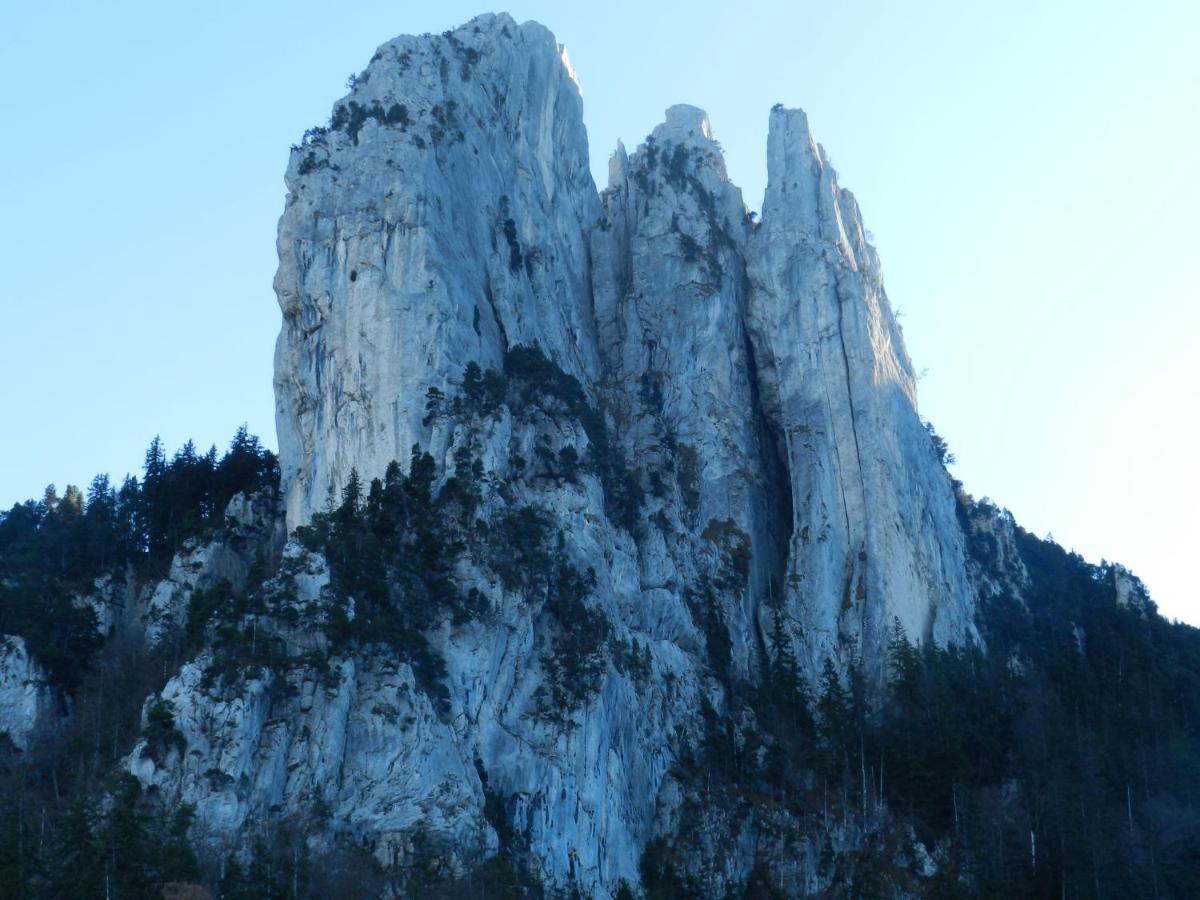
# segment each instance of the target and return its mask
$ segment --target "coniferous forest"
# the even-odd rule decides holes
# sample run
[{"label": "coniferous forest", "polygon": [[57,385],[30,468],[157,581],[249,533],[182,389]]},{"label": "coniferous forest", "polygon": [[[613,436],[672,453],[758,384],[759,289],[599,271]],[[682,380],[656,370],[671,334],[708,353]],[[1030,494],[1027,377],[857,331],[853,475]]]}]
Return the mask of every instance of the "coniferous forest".
[{"label": "coniferous forest", "polygon": [[[1017,550],[1029,578],[1022,598],[999,593],[983,604],[979,624],[984,647],[912,646],[896,627],[879,684],[867,683],[861,658],[842,674],[830,663],[816,686],[801,678],[801,664],[780,645],[754,684],[723,674],[733,702],[755,710],[758,738],[736,740],[714,713],[694,754],[675,763],[714,806],[748,803],[787,807],[819,827],[887,818],[878,845],[837,859],[837,896],[1192,897],[1200,891],[1200,630],[1162,619],[1145,595],[1120,596],[1121,568],[1091,563],[1017,527]],[[190,442],[170,457],[156,438],[146,453],[142,475],[115,486],[102,474],[85,490],[52,488],[0,516],[0,633],[22,637],[71,711],[65,733],[18,748],[0,734],[0,897],[150,898],[204,883],[213,896],[283,898],[353,896],[370,886],[369,865],[355,855],[311,860],[301,835],[279,828],[213,868],[189,841],[190,808],[167,809],[120,766],[138,737],[164,746],[177,738],[169,708],[143,705],[207,628],[232,635],[234,613],[269,572],[257,571],[240,598],[218,592],[193,599],[186,634],[153,650],[101,634],[93,609],[75,599],[103,575],[148,580],[161,575],[185,543],[220,530],[225,507],[236,494],[278,491],[277,459],[242,428],[224,452],[198,453]],[[461,458],[454,476],[435,489],[432,461],[416,449],[407,476],[397,467],[369,486],[357,481],[299,537],[330,560],[334,590],[362,598],[362,617],[329,625],[340,645],[380,640],[412,662],[434,688],[441,670],[421,638],[422,609],[446,606],[458,617],[472,616],[474,599],[454,587],[446,559],[482,474],[477,460]],[[544,578],[566,623],[552,706],[570,705],[574,683],[598,676],[591,650],[609,636],[579,611],[590,578],[556,557],[553,538],[531,508],[504,534],[484,535],[515,585]],[[544,895],[511,847],[473,874],[412,881],[413,896],[511,897]],[[700,896],[677,860],[680,844],[654,840],[641,859],[642,890],[648,899]],[[948,864],[920,886],[895,867],[886,836],[901,834],[947,849]],[[1008,515],[970,497],[958,486],[960,518],[974,562],[985,572],[997,565],[997,541],[980,523]],[[739,896],[782,897],[765,872],[756,871]],[[402,583],[419,602],[400,609],[387,583]],[[494,393],[509,389],[497,373],[486,373]],[[494,823],[502,836],[510,833],[501,812]],[[230,666],[256,664],[234,653]]]}]

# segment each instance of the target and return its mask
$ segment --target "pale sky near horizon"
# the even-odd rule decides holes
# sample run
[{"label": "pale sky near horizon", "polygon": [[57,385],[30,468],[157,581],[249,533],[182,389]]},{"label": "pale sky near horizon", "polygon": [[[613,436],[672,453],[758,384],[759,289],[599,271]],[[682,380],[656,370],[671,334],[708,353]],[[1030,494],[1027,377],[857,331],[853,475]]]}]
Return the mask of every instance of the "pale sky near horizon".
[{"label": "pale sky near horizon", "polygon": [[[594,174],[602,188],[608,155],[619,137],[632,149],[677,101],[705,107],[749,206],[762,204],[768,108],[777,102],[802,107],[872,229],[920,382],[921,411],[949,441],[967,489],[1011,509],[1020,523],[1092,558],[1119,560],[1143,578],[1164,614],[1200,625],[1197,445],[1200,440],[1200,318],[1194,264],[1200,239],[1200,3],[1057,2],[635,3],[614,0],[603,4],[511,3],[514,18],[541,20],[564,42],[582,82]],[[0,13],[0,266],[0,508],[41,493],[46,483],[85,485],[96,472],[137,472],[149,439],[159,433],[172,451],[189,438],[223,447],[241,422],[275,447],[271,356],[280,318],[271,287],[288,146],[321,121],[378,45],[398,34],[446,30],[485,10],[476,4],[359,1],[345,13],[318,2],[10,3]]]}]

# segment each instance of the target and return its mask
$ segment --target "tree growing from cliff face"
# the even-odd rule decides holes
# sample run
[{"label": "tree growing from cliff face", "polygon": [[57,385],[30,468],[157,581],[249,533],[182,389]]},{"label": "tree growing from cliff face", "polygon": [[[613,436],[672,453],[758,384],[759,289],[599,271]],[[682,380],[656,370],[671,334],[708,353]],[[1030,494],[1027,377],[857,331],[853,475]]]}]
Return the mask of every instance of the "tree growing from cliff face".
[{"label": "tree growing from cliff face", "polygon": [[932,423],[925,421],[923,425],[931,443],[934,454],[943,467],[947,467],[956,464],[956,459],[954,455],[950,450],[947,443],[936,431]]}]

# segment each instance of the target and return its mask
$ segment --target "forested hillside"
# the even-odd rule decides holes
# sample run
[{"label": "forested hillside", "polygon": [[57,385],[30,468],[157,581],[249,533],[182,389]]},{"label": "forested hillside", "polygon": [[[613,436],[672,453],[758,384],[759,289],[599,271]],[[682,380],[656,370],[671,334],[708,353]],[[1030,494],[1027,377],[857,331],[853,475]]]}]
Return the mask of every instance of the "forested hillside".
[{"label": "forested hillside", "polygon": [[[705,896],[688,875],[687,857],[715,811],[748,807],[785,809],[815,829],[859,828],[870,836],[857,853],[830,853],[830,894],[841,896],[1190,897],[1200,886],[1200,630],[1163,620],[1132,577],[1118,566],[1093,564],[1013,526],[1027,582],[1020,596],[998,593],[981,606],[982,646],[912,646],[896,627],[881,684],[867,683],[858,661],[843,673],[827,660],[821,682],[810,686],[776,634],[772,664],[754,681],[723,674],[736,714],[710,712],[693,754],[675,764],[682,782],[695,786],[700,805],[686,811],[677,834],[650,842],[639,864],[646,898]],[[150,649],[116,630],[105,634],[81,597],[101,575],[149,581],[160,576],[184,543],[220,533],[222,512],[236,493],[277,490],[274,457],[242,429],[225,454],[197,454],[190,443],[169,459],[157,439],[147,452],[143,476],[115,489],[100,475],[84,496],[75,487],[15,506],[0,518],[0,633],[22,637],[49,674],[65,717],[22,750],[10,742],[0,751],[0,897],[160,897],[165,883],[206,884],[216,897],[356,896],[335,874],[347,871],[381,877],[349,848],[338,858],[310,859],[303,837],[277,824],[218,861],[189,840],[190,809],[167,810],[121,764],[139,737],[164,750],[179,738],[168,704],[142,704],[196,647],[214,642],[228,672],[271,663],[265,641],[254,651],[240,625],[268,571],[259,571],[241,591],[196,592],[189,607],[187,628],[172,641]],[[317,517],[302,539],[328,558],[337,596],[359,598],[359,616],[332,624],[330,655],[380,641],[414,664],[434,695],[445,670],[422,636],[438,603],[471,617],[475,599],[456,591],[446,559],[457,525],[477,502],[478,462],[464,456],[455,476],[437,485],[419,453],[409,467],[371,485],[351,484],[337,507]],[[501,853],[476,874],[455,874],[427,858],[407,883],[414,896],[543,896],[500,810]],[[532,508],[505,533],[484,538],[511,564],[511,578],[532,588],[539,578],[563,605],[587,588],[586,577],[560,561]],[[562,691],[545,702],[567,704],[574,685],[588,677],[588,648],[611,638],[590,631],[586,611],[559,611],[581,631],[564,633]],[[999,564],[995,524],[1008,514],[970,499],[959,487],[960,513],[974,560],[985,572]],[[735,895],[782,896],[765,865]],[[900,861],[914,840],[932,856],[926,878]],[[501,373],[489,374],[498,398],[508,390]]]}]

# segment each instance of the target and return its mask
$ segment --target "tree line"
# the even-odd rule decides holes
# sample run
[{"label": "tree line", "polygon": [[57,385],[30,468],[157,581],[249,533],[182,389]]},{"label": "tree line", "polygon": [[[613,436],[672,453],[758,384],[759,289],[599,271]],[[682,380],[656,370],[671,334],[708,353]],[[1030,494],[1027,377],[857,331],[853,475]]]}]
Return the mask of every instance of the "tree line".
[{"label": "tree line", "polygon": [[161,573],[185,541],[223,525],[224,511],[234,494],[278,488],[279,470],[275,455],[243,426],[237,430],[226,452],[220,456],[214,446],[201,455],[190,440],[170,458],[158,436],[153,439],[145,455],[142,478],[127,476],[118,489],[106,474],[96,475],[85,492],[70,484],[60,496],[53,484],[47,487],[41,500],[27,500],[0,514],[0,634],[20,635],[60,688],[69,693],[77,687],[89,660],[101,643],[93,609],[76,601],[77,595],[91,593],[95,578],[134,567],[144,577]]}]

